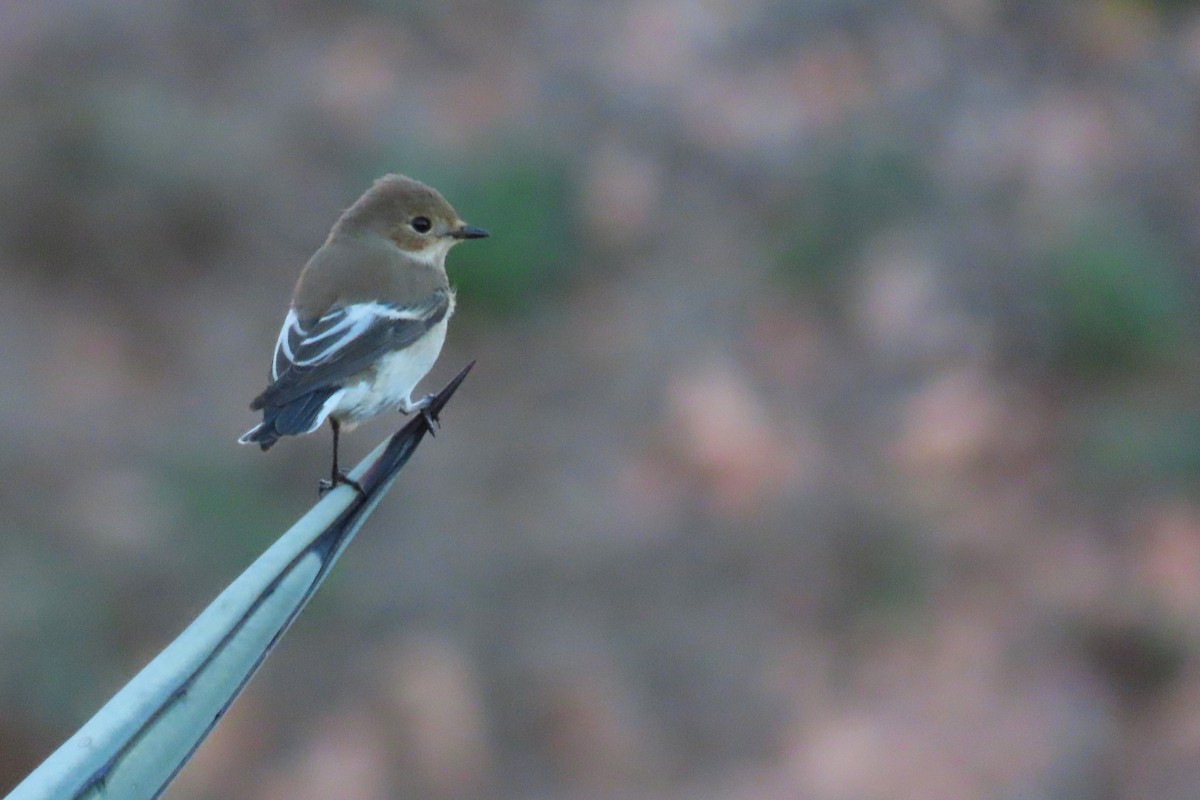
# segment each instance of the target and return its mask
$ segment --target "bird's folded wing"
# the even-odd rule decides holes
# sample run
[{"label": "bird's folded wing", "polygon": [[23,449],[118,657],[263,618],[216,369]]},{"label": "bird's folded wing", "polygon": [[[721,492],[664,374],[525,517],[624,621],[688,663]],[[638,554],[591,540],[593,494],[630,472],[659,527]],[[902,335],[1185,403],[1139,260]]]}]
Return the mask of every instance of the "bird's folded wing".
[{"label": "bird's folded wing", "polygon": [[289,312],[277,341],[271,373],[272,383],[250,406],[255,409],[286,404],[310,392],[332,385],[367,368],[382,356],[409,346],[445,318],[451,300],[449,290],[438,290],[417,304],[405,306],[376,302],[360,303],[337,307],[316,320],[300,320],[293,309]]}]

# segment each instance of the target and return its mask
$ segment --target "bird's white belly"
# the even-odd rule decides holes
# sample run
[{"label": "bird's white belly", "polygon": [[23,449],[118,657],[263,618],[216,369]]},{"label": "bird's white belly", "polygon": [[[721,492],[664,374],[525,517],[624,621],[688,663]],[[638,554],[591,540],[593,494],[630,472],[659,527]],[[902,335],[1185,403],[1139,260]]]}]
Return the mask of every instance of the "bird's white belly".
[{"label": "bird's white belly", "polygon": [[383,357],[373,368],[362,373],[362,381],[350,382],[330,399],[334,401],[330,413],[345,429],[349,429],[368,418],[410,404],[412,391],[435,363],[444,344],[449,314],[409,347]]}]

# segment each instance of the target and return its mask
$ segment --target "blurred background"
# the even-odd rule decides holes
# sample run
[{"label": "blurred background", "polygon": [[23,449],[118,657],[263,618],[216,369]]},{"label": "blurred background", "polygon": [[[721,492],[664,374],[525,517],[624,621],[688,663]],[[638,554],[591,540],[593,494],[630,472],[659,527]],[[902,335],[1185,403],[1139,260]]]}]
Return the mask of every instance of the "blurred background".
[{"label": "blurred background", "polygon": [[[477,368],[327,584],[167,795],[172,800],[574,798],[890,800],[1194,798],[1200,794],[1200,330],[1200,7],[1180,0],[866,2],[862,0],[472,0],[261,3],[10,1],[0,4],[0,713],[0,793],[11,787],[89,716],[314,500],[330,454],[328,433],[285,441],[268,454],[240,446],[296,274],[338,216],[378,175],[398,170],[433,184],[492,238],[456,249],[449,261],[460,307],[430,389],[476,358]],[[343,453],[355,461],[402,423],[400,417],[375,420],[344,439]]]}]

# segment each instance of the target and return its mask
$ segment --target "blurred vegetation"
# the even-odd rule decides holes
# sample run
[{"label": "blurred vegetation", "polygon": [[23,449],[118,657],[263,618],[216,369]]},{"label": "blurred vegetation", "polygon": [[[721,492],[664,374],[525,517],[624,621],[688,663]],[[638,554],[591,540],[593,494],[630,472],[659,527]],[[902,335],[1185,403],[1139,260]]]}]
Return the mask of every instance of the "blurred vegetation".
[{"label": "blurred vegetation", "polygon": [[[556,290],[561,291],[568,283],[581,254],[577,229],[577,189],[565,164],[545,154],[512,153],[485,164],[476,162],[470,169],[457,168],[446,189],[460,213],[470,221],[498,234],[488,240],[488,247],[458,248],[454,254],[452,283],[472,300],[469,313],[504,316],[523,314],[543,306]],[[489,175],[486,181],[474,180],[480,173]]]},{"label": "blurred vegetation", "polygon": [[1179,362],[1185,342],[1189,319],[1185,276],[1176,259],[1170,257],[1166,244],[1152,235],[1145,227],[1121,218],[1106,223],[1092,222],[1044,257],[1048,286],[1047,326],[1054,338],[1055,364],[1065,376],[1083,379],[1115,379],[1151,372]]},{"label": "blurred vegetation", "polygon": [[813,169],[801,181],[796,194],[775,214],[773,236],[779,241],[778,270],[787,285],[800,294],[821,299],[832,309],[844,302],[848,282],[854,279],[856,266],[869,240],[891,227],[916,224],[935,209],[936,187],[919,153],[896,142],[877,142],[854,134],[819,147],[827,154],[810,159]]},{"label": "blurred vegetation", "polygon": [[927,614],[933,586],[939,570],[938,555],[913,533],[911,520],[889,519],[864,510],[846,510],[840,522],[844,528],[835,539],[832,563],[835,570],[834,584],[839,587],[839,598],[830,609],[832,625],[857,627],[869,630],[874,626],[903,628]]},{"label": "blurred vegetation", "polygon": [[1076,411],[1078,447],[1073,456],[1076,472],[1087,491],[1099,493],[1106,491],[1123,494],[1137,488],[1144,491],[1167,490],[1194,492],[1194,484],[1200,477],[1200,420],[1192,409],[1185,407],[1164,407],[1138,394],[1080,405]]}]

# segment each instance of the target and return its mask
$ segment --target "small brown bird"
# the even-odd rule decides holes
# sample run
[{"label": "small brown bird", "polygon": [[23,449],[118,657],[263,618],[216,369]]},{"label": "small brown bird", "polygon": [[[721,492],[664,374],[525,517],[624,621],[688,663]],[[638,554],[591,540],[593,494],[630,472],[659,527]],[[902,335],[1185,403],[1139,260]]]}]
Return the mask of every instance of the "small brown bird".
[{"label": "small brown bird", "polygon": [[430,371],[441,350],[456,300],[444,267],[448,250],[463,240],[489,236],[485,230],[466,224],[437,190],[410,178],[391,173],[377,180],[336,222],[323,246],[311,257],[301,273],[275,347],[268,386],[251,404],[251,409],[263,411],[263,421],[239,438],[241,444],[258,444],[265,452],[282,436],[310,434],[328,420],[333,432],[333,457],[329,487],[350,480],[338,469],[338,443],[340,431],[393,408],[408,413],[425,409],[430,395],[413,402],[411,395],[418,382]]}]

